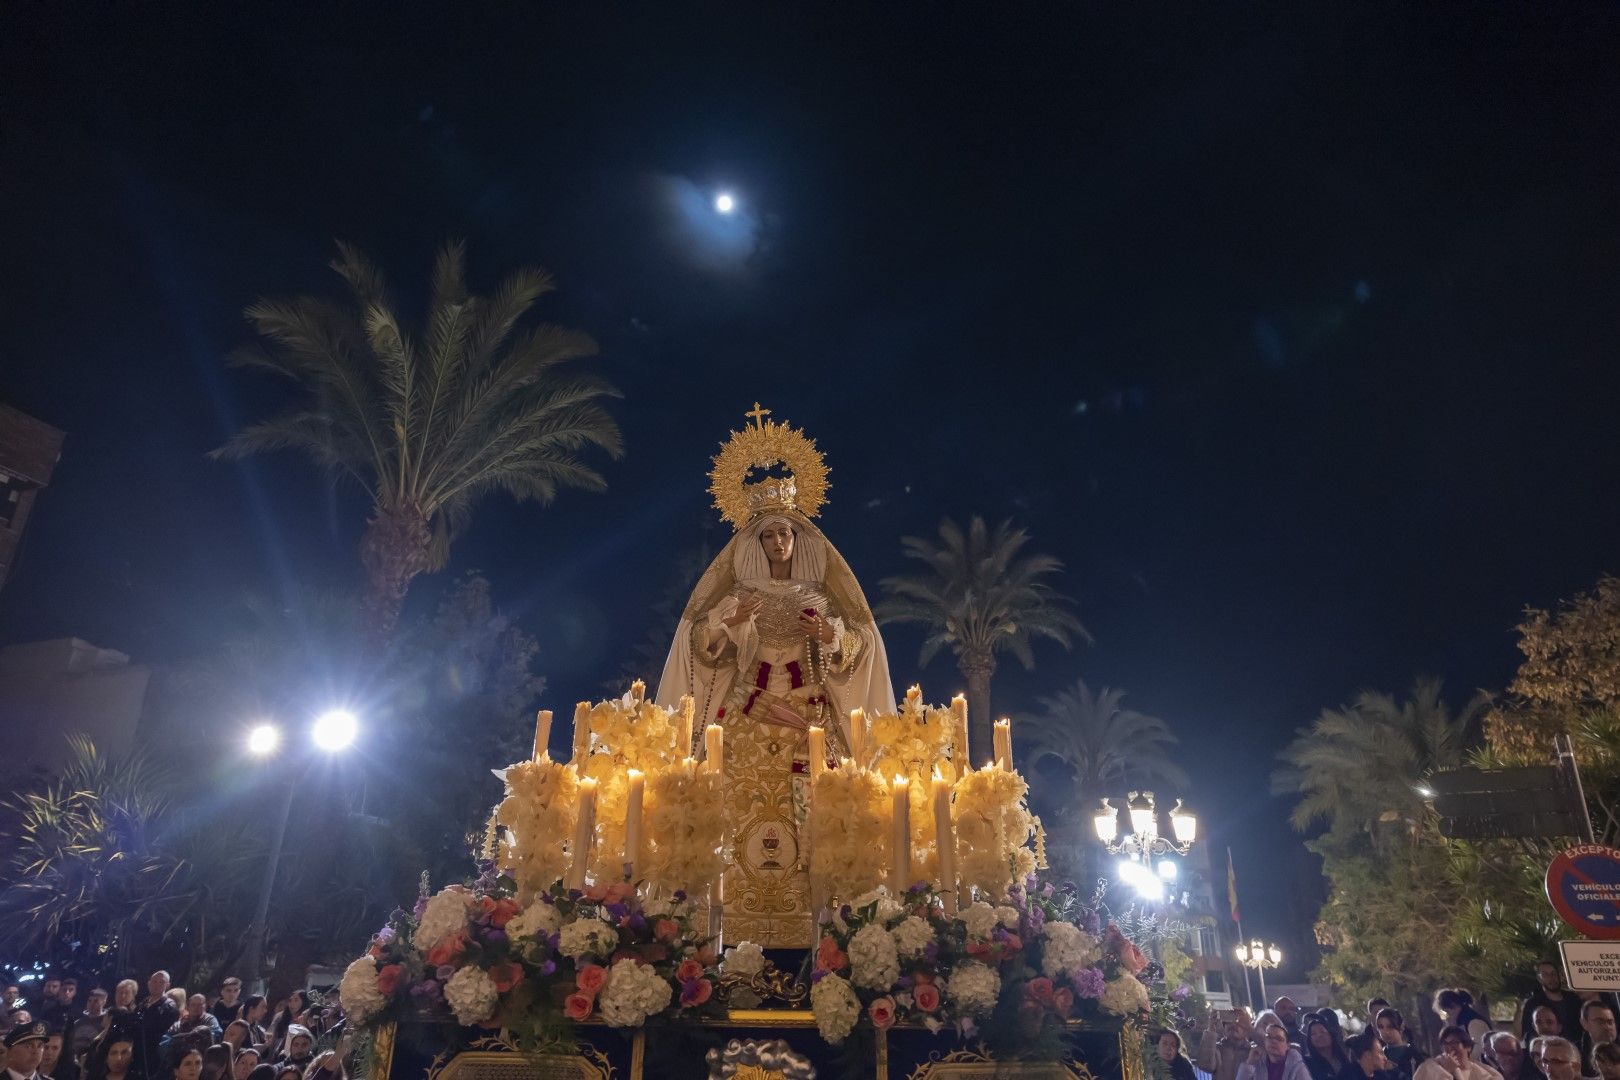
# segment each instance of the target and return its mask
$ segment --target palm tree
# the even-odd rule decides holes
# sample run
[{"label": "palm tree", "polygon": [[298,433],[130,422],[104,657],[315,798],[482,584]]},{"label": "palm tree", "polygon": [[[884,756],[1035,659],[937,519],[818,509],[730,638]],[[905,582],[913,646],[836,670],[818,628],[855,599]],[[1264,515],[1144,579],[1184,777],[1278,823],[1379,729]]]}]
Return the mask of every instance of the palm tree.
[{"label": "palm tree", "polygon": [[966,681],[970,716],[970,744],[975,764],[990,759],[992,723],[990,688],[1000,652],[1011,652],[1027,670],[1034,668],[1033,641],[1043,637],[1070,648],[1075,634],[1089,643],[1091,636],[1069,609],[1071,602],[1043,580],[1062,569],[1061,561],[1049,555],[1021,555],[1029,534],[1004,520],[992,530],[975,514],[965,532],[948,517],[938,528],[939,542],[910,536],[901,540],[905,556],[925,563],[929,569],[917,575],[884,578],[880,584],[888,595],[876,610],[883,623],[922,625],[926,632],[918,663],[925,667],[942,647],[949,646]]},{"label": "palm tree", "polygon": [[1080,679],[1074,687],[1038,701],[1043,711],[1018,726],[1028,768],[1051,758],[1073,773],[1071,807],[1159,782],[1183,790],[1190,784],[1186,772],[1168,756],[1178,740],[1163,720],[1121,706],[1126,692],[1106,687],[1095,693]]},{"label": "palm tree", "polygon": [[1423,810],[1422,780],[1433,771],[1466,766],[1471,736],[1490,703],[1489,696],[1479,692],[1455,716],[1442,698],[1442,681],[1433,677],[1417,679],[1404,702],[1389,694],[1364,691],[1342,709],[1325,709],[1311,726],[1299,729],[1295,739],[1279,755],[1285,766],[1274,774],[1272,787],[1277,794],[1299,794],[1299,800],[1291,814],[1291,823],[1302,832],[1321,819],[1330,827],[1369,828],[1377,821],[1416,820]]},{"label": "palm tree", "polygon": [[552,276],[539,269],[519,269],[487,297],[470,296],[465,286],[465,244],[451,241],[436,256],[423,333],[410,337],[373,262],[345,243],[332,264],[351,294],[342,304],[311,296],[260,300],[245,310],[264,342],[234,351],[231,365],[275,372],[299,386],[301,397],[289,410],[239,431],[211,456],[230,459],[283,448],[299,451],[330,472],[357,483],[372,501],[361,549],[368,631],[377,642],[391,634],[413,578],[443,567],[452,540],[483,497],[495,491],[546,504],[563,488],[602,490],[606,482],[580,455],[591,446],[620,456],[620,431],[600,403],[618,392],[598,377],[570,373],[563,364],[596,354],[596,344],[584,333],[544,323],[520,330],[519,323],[539,298],[554,288]]}]

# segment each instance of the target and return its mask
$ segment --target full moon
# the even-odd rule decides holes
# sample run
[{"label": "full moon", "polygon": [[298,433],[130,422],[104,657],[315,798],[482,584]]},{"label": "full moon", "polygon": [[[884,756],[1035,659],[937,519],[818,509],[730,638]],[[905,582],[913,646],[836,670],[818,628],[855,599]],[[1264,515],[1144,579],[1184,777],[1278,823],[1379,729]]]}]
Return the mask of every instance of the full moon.
[{"label": "full moon", "polygon": [[728,193],[721,193],[716,198],[714,204],[717,211],[723,214],[729,214],[735,209],[735,201],[732,195]]}]

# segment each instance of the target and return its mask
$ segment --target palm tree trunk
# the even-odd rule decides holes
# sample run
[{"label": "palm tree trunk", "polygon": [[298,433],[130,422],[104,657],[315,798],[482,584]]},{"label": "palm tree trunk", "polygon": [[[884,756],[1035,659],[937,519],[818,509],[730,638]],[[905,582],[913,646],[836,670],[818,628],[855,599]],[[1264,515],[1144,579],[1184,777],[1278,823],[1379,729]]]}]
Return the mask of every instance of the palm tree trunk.
[{"label": "palm tree trunk", "polygon": [[966,680],[969,715],[969,739],[971,764],[981,766],[991,760],[993,755],[993,720],[991,712],[990,686],[995,667],[994,657],[965,654],[959,658],[959,669]]},{"label": "palm tree trunk", "polygon": [[432,530],[425,516],[416,506],[388,507],[377,505],[368,523],[361,545],[361,560],[366,579],[363,609],[368,636],[373,646],[381,647],[390,639],[397,623],[411,580],[428,569]]}]

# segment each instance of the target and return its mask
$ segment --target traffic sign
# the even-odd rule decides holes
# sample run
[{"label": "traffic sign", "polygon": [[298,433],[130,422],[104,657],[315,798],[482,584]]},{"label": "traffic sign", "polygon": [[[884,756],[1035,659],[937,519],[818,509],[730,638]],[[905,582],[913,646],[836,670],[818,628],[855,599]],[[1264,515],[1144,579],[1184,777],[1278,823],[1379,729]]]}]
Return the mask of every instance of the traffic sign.
[{"label": "traffic sign", "polygon": [[1594,941],[1563,941],[1559,943],[1562,955],[1566,988],[1577,991],[1620,991],[1620,944]]},{"label": "traffic sign", "polygon": [[1565,923],[1587,937],[1620,941],[1620,850],[1603,845],[1587,844],[1568,848],[1554,857],[1547,870],[1545,885],[1548,898],[1557,913]]}]

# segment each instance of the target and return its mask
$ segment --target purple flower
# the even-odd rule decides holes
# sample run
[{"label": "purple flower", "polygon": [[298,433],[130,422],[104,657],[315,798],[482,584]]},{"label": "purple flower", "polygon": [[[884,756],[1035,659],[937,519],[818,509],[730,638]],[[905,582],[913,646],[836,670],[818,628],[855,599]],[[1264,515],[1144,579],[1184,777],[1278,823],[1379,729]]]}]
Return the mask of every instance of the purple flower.
[{"label": "purple flower", "polygon": [[611,903],[604,906],[605,910],[616,920],[624,917],[629,913],[629,909],[624,903]]},{"label": "purple flower", "polygon": [[1001,943],[1006,942],[1010,936],[1007,930],[1003,927],[997,926],[992,935],[992,940]]},{"label": "purple flower", "polygon": [[457,970],[454,965],[445,964],[438,966],[435,970],[434,974],[437,979],[441,981],[447,981],[454,975]]},{"label": "purple flower", "polygon": [[1049,898],[1053,895],[1054,891],[1053,887],[1051,883],[1047,883],[1042,887],[1041,895],[1045,898]]},{"label": "purple flower", "polygon": [[540,965],[540,973],[547,976],[554,974],[557,968],[556,961],[547,959],[544,963]]},{"label": "purple flower", "polygon": [[959,1028],[962,1038],[967,1039],[977,1036],[978,1030],[973,1020],[969,1017],[964,1017],[959,1020]]},{"label": "purple flower", "polygon": [[812,971],[811,976],[812,984],[819,982],[828,972],[827,972],[818,968]]},{"label": "purple flower", "polygon": [[645,916],[639,911],[629,914],[628,924],[629,928],[636,931],[640,931],[646,928],[646,921]]},{"label": "purple flower", "polygon": [[676,890],[672,897],[673,901],[677,903],[681,903],[685,901],[687,897],[685,890]]},{"label": "purple flower", "polygon": [[578,889],[569,889],[566,894],[570,900],[577,902],[583,898],[584,894],[582,890]]},{"label": "purple flower", "polygon": [[491,927],[484,930],[481,935],[486,943],[494,945],[505,944],[508,940],[507,935],[503,929]]},{"label": "purple flower", "polygon": [[554,952],[558,949],[560,941],[560,932],[555,932],[546,937],[546,944],[549,949]]},{"label": "purple flower", "polygon": [[1177,1002],[1185,1001],[1191,992],[1190,986],[1183,984],[1171,993],[1170,997]]},{"label": "purple flower", "polygon": [[413,917],[420,920],[426,909],[429,898],[425,896],[418,898],[413,909]]},{"label": "purple flower", "polygon": [[908,892],[915,894],[919,894],[927,890],[929,886],[924,882],[918,882],[909,887]]},{"label": "purple flower", "polygon": [[1076,997],[1090,999],[1100,998],[1106,989],[1106,981],[1103,971],[1099,968],[1084,968],[1070,973],[1070,980]]},{"label": "purple flower", "polygon": [[1100,928],[1100,921],[1097,911],[1087,909],[1079,917],[1078,925],[1089,934],[1096,935]]},{"label": "purple flower", "polygon": [[442,988],[438,982],[429,979],[414,984],[410,990],[410,995],[422,1004],[432,1004],[442,1000]]},{"label": "purple flower", "polygon": [[931,962],[937,960],[939,949],[937,941],[931,940],[925,945],[924,952],[924,957]]},{"label": "purple flower", "polygon": [[914,979],[909,975],[904,975],[894,984],[899,988],[907,990],[911,989],[914,984]]},{"label": "purple flower", "polygon": [[1027,919],[1029,927],[1034,931],[1038,931],[1043,927],[1045,919],[1045,913],[1043,909],[1037,905],[1030,907],[1027,913]]},{"label": "purple flower", "polygon": [[1038,883],[1038,879],[1036,875],[1032,873],[1026,877],[1025,887],[1029,889],[1034,889]]},{"label": "purple flower", "polygon": [[386,926],[377,932],[376,939],[380,945],[387,945],[392,943],[396,937],[396,931],[390,926]]}]

